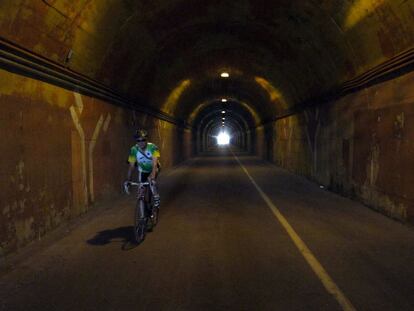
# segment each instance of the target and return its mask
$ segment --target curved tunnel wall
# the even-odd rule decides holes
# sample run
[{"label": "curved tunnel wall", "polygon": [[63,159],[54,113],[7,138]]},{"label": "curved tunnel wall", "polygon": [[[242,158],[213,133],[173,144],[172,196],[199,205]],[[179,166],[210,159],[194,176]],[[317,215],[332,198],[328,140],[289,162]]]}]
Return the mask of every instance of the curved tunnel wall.
[{"label": "curved tunnel wall", "polygon": [[302,113],[273,122],[275,142],[272,160],[281,166],[297,173],[305,175],[332,190],[360,200],[373,208],[399,220],[412,222],[414,215],[414,198],[411,190],[414,185],[414,180],[410,172],[414,169],[413,152],[413,128],[407,121],[413,118],[413,106],[414,74],[410,73],[395,79],[381,83],[324,105],[306,109]]},{"label": "curved tunnel wall", "polygon": [[160,147],[161,151],[163,167],[167,168],[182,161],[190,156],[190,132],[170,122],[130,109],[123,108],[104,101],[34,79],[0,70],[1,85],[0,110],[1,119],[0,126],[2,145],[0,185],[2,189],[0,193],[1,210],[0,233],[1,251],[6,253],[16,249],[39,237],[68,220],[86,212],[97,203],[120,195],[121,183],[125,180],[127,167],[126,162],[130,148],[134,142],[132,136],[135,129],[142,126],[148,129],[152,141]]},{"label": "curved tunnel wall", "polygon": [[[67,0],[23,1],[5,0],[0,2],[1,130],[3,139],[1,184],[5,190],[1,195],[0,252],[10,252],[68,219],[84,212],[95,202],[117,194],[124,173],[121,168],[129,147],[131,130],[142,125],[149,128],[153,139],[161,148],[164,166],[171,166],[189,157],[208,131],[197,124],[216,98],[236,99],[234,125],[244,129],[242,142],[249,151],[292,171],[309,177],[333,190],[354,197],[395,218],[413,222],[414,209],[412,191],[414,181],[409,173],[413,169],[412,92],[413,88],[414,6],[411,1],[366,0],[362,1],[202,1],[190,4],[182,0],[145,2],[141,1],[114,1]],[[223,70],[230,73],[229,80],[218,77]]]}]

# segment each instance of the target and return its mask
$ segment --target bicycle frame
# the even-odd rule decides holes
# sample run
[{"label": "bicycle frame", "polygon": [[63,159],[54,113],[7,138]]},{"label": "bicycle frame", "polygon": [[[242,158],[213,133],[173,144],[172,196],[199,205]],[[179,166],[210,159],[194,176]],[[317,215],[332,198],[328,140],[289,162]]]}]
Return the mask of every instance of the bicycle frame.
[{"label": "bicycle frame", "polygon": [[142,182],[138,183],[134,182],[124,182],[124,189],[127,194],[129,194],[129,186],[138,186],[137,204],[135,211],[135,220],[134,232],[135,238],[138,243],[142,242],[145,239],[146,231],[152,231],[153,227],[155,227],[158,221],[158,208],[154,209],[151,205],[152,186],[150,182]]}]

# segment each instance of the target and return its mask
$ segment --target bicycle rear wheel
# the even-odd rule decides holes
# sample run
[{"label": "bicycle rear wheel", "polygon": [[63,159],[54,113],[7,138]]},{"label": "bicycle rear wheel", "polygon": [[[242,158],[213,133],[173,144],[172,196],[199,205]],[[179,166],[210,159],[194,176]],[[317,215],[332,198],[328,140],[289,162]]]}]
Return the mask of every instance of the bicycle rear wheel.
[{"label": "bicycle rear wheel", "polygon": [[154,206],[154,199],[151,193],[150,196],[148,203],[147,204],[147,205],[149,213],[149,227],[148,231],[152,231],[155,226],[157,225],[159,218],[159,207]]},{"label": "bicycle rear wheel", "polygon": [[153,227],[155,227],[157,224],[159,220],[159,208],[157,207],[153,207],[152,210],[152,215],[151,219]]}]

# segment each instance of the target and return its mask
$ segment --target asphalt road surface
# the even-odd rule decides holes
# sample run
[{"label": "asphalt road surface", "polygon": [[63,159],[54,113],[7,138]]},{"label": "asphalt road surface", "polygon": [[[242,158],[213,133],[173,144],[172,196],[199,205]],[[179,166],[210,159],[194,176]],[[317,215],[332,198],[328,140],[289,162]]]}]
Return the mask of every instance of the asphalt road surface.
[{"label": "asphalt road surface", "polygon": [[237,159],[229,150],[196,158],[160,177],[161,208],[160,223],[140,246],[131,245],[131,230],[134,202],[134,196],[127,196],[98,208],[62,233],[51,233],[41,246],[36,242],[24,260],[18,254],[3,261],[0,276],[0,310],[376,310],[414,310],[414,229],[387,218],[358,203],[329,192],[301,177],[296,176],[253,157],[238,155]]}]

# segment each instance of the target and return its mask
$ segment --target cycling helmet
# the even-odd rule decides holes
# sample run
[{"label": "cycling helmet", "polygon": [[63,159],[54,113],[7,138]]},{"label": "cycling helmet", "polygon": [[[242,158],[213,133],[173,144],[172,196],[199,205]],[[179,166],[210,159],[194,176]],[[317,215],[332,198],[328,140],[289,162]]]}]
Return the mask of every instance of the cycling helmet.
[{"label": "cycling helmet", "polygon": [[139,139],[147,139],[148,135],[148,132],[147,131],[143,129],[138,129],[140,130],[137,130],[134,136],[134,137],[136,140]]}]

